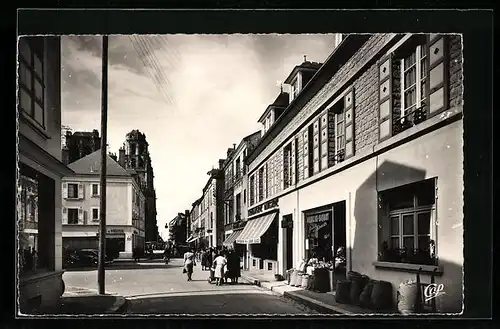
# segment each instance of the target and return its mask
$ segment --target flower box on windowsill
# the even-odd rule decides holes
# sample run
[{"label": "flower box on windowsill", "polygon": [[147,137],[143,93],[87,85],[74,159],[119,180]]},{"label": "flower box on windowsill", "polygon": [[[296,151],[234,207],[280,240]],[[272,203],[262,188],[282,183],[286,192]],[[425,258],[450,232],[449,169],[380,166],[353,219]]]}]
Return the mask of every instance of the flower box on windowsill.
[{"label": "flower box on windowsill", "polygon": [[402,263],[394,262],[376,261],[372,264],[377,268],[390,269],[392,270],[405,272],[416,273],[420,271],[420,273],[431,274],[434,272],[435,276],[440,276],[444,273],[441,267],[434,265],[424,265],[418,264]]}]

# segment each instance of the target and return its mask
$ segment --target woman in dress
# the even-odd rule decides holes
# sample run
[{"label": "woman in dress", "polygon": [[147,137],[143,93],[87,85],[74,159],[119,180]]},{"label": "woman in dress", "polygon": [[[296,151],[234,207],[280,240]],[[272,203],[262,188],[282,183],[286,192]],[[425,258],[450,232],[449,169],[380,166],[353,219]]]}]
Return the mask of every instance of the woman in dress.
[{"label": "woman in dress", "polygon": [[221,254],[223,253],[219,253],[217,257],[214,259],[213,264],[215,271],[214,275],[216,279],[216,285],[220,286],[222,282],[224,275],[224,269],[227,263],[227,262],[226,258]]},{"label": "woman in dress", "polygon": [[185,253],[184,256],[184,268],[183,272],[186,273],[188,278],[187,281],[192,281],[193,266],[196,266],[195,255],[192,249],[191,249]]}]

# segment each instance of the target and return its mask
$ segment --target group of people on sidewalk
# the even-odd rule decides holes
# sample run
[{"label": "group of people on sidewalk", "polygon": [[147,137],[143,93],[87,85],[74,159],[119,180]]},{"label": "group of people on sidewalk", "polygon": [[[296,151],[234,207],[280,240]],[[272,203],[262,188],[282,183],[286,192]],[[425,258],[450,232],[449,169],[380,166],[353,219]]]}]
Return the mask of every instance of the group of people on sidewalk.
[{"label": "group of people on sidewalk", "polygon": [[227,283],[237,284],[238,280],[241,275],[240,260],[240,256],[233,250],[228,249],[224,247],[219,247],[215,248],[206,248],[195,254],[194,250],[190,250],[184,254],[184,264],[183,273],[187,273],[188,281],[192,281],[193,266],[196,266],[196,258],[201,261],[202,271],[210,270],[209,282],[215,281],[216,285],[220,285]]}]

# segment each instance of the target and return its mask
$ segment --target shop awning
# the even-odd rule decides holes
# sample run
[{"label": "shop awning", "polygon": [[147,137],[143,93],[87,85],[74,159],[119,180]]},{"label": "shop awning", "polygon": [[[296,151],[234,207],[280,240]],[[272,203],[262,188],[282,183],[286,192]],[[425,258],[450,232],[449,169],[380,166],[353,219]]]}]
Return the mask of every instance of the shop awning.
[{"label": "shop awning", "polygon": [[273,222],[277,214],[275,211],[275,213],[269,214],[262,217],[250,220],[242,231],[242,232],[236,240],[237,244],[261,244],[261,238],[268,229]]},{"label": "shop awning", "polygon": [[244,230],[237,230],[239,231],[235,231],[229,235],[223,243],[224,246],[229,246],[233,245],[233,244],[243,231]]}]

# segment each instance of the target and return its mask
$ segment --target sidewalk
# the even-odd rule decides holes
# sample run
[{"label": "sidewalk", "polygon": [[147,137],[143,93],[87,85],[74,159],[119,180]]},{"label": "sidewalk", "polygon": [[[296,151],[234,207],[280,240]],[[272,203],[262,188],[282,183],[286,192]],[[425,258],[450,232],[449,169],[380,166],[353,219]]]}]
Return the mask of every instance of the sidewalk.
[{"label": "sidewalk", "polygon": [[320,293],[288,285],[286,281],[275,281],[274,275],[264,274],[257,272],[242,272],[241,278],[246,281],[272,291],[278,294],[296,301],[322,313],[333,314],[358,315],[365,315],[374,314],[375,311],[352,305],[338,303],[335,299],[335,292]]},{"label": "sidewalk", "polygon": [[108,314],[122,314],[126,312],[128,303],[125,298],[112,294],[99,295],[98,291],[84,288],[71,287],[67,287],[65,292],[60,301],[59,305],[54,308],[41,309],[37,313],[41,315],[85,315]]}]

